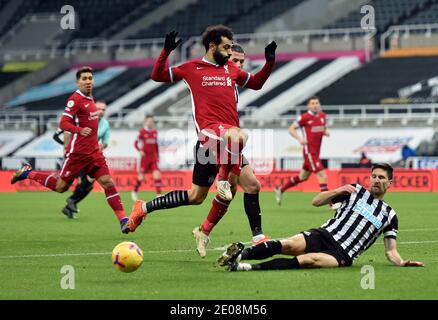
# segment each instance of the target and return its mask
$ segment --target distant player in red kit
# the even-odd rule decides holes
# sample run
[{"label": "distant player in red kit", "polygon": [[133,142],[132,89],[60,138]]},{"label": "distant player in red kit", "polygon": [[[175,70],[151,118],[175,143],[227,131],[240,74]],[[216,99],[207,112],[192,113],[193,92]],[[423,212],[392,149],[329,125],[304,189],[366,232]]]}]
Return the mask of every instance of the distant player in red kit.
[{"label": "distant player in red kit", "polygon": [[[308,108],[308,111],[300,116],[298,120],[290,126],[289,131],[292,137],[296,139],[303,147],[303,155],[304,161],[302,169],[299,174],[299,176],[290,177],[286,184],[275,189],[277,203],[280,205],[282,200],[283,193],[288,189],[308,179],[313,172],[316,175],[320,184],[320,191],[328,191],[327,184],[327,176],[320,158],[320,152],[323,136],[329,136],[329,132],[326,125],[326,117],[325,113],[321,111],[321,107],[319,98],[315,96],[309,99],[307,104]],[[301,129],[302,135],[298,135],[297,128]]]},{"label": "distant player in red kit", "polygon": [[69,144],[65,150],[64,161],[61,172],[57,175],[33,171],[31,166],[25,165],[12,176],[11,183],[13,184],[20,180],[29,179],[35,181],[48,188],[59,193],[67,191],[81,170],[90,177],[96,179],[103,189],[104,189],[107,201],[113,210],[119,221],[122,232],[127,233],[130,231],[128,227],[128,219],[123,208],[122,201],[115,187],[106,162],[98,142],[98,134],[99,116],[100,112],[97,108],[92,95],[92,90],[94,86],[93,71],[91,67],[82,67],[77,71],[76,76],[78,89],[69,97],[62,117],[60,121],[59,128],[72,134]]},{"label": "distant player in red kit", "polygon": [[[135,230],[146,216],[157,210],[189,205],[199,205],[205,200],[217,174],[217,168],[218,158],[223,156],[226,160],[233,159],[240,159],[242,149],[247,138],[245,133],[240,130],[237,110],[235,84],[255,90],[260,90],[272,71],[275,64],[275,51],[277,46],[274,41],[265,47],[265,53],[266,63],[260,71],[253,75],[228,62],[233,44],[233,33],[228,27],[221,25],[207,27],[201,38],[207,54],[201,59],[196,59],[175,67],[167,67],[167,59],[170,53],[181,43],[181,39],[176,41],[177,32],[172,32],[166,35],[164,48],[154,65],[151,76],[154,81],[165,82],[173,82],[184,80],[191,94],[193,107],[193,117],[198,137],[198,141],[195,148],[195,163],[193,171],[192,186],[190,190],[175,190],[163,196],[148,202],[136,201],[128,223],[131,231]],[[218,193],[221,194],[219,188],[228,183],[228,201],[232,199],[229,181],[223,180],[223,184],[218,182]],[[240,174],[238,166],[228,166],[229,160],[224,175],[228,176],[227,171],[232,170],[238,175]],[[213,147],[220,144],[221,148],[215,152]],[[193,232],[199,232],[198,226]]]},{"label": "distant player in red kit", "polygon": [[154,124],[153,118],[151,115],[147,115],[145,119],[144,127],[139,130],[139,133],[134,145],[136,149],[140,153],[141,157],[137,180],[133,191],[132,192],[132,200],[134,201],[138,200],[138,191],[142,182],[144,181],[144,173],[152,173],[152,176],[156,190],[157,196],[161,196],[161,175],[158,167],[159,157],[159,150],[157,136],[158,134]]}]

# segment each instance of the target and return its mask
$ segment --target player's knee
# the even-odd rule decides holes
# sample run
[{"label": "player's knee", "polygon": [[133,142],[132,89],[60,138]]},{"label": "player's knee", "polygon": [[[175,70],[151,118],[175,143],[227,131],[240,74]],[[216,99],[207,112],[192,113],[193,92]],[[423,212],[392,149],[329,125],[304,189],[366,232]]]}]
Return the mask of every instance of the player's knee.
[{"label": "player's knee", "polygon": [[261,186],[259,181],[257,180],[253,181],[252,181],[245,186],[245,192],[251,194],[255,194],[260,192]]},{"label": "player's knee", "polygon": [[201,195],[197,195],[195,196],[191,199],[190,204],[195,205],[199,205],[203,203],[206,197],[207,196]]},{"label": "player's knee", "polygon": [[192,205],[199,205],[203,203],[207,196],[207,194],[194,192],[188,194],[189,196],[189,203]]},{"label": "player's knee", "polygon": [[318,267],[318,261],[314,256],[310,255],[301,255],[303,256],[298,256],[297,258],[301,267],[308,267],[306,268]]},{"label": "player's knee", "polygon": [[102,188],[106,189],[114,186],[114,184],[111,178],[104,178],[102,179],[98,179],[99,184],[103,187]]},{"label": "player's knee", "polygon": [[69,187],[68,185],[57,185],[55,189],[55,191],[59,193],[63,193],[67,191]]},{"label": "player's knee", "polygon": [[281,241],[282,247],[282,253],[285,254],[289,254],[294,251],[295,247],[295,240],[293,239],[286,239]]}]

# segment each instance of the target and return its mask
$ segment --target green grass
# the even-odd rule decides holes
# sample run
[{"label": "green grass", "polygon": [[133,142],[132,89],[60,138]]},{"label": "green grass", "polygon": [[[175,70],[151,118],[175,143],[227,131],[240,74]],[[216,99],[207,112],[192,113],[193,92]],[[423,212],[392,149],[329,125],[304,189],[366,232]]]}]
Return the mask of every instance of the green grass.
[{"label": "green grass", "polygon": [[[124,235],[120,233],[118,222],[106,202],[103,194],[98,193],[92,194],[80,204],[79,219],[69,220],[59,212],[68,196],[45,192],[21,193],[0,193],[1,212],[0,255],[0,299],[438,299],[438,196],[432,193],[389,193],[386,199],[398,213],[400,230],[398,240],[401,257],[425,261],[426,268],[399,268],[391,265],[385,258],[382,239],[360,257],[351,268],[229,273],[217,266],[216,260],[222,251],[217,249],[235,241],[250,241],[250,234],[247,219],[243,209],[243,194],[238,194],[227,214],[211,234],[210,249],[205,259],[201,259],[196,253],[191,231],[195,226],[201,223],[208,212],[213,193],[202,206],[185,207],[153,213],[134,234]],[[290,192],[285,195],[283,207],[279,207],[275,204],[272,193],[261,193],[264,232],[274,238],[282,238],[310,228],[319,226],[332,216],[332,212],[326,208],[313,208],[310,204],[313,193]],[[111,263],[110,253],[115,245],[128,239],[136,242],[144,250],[144,262],[140,269],[130,275],[117,271]],[[375,270],[375,290],[365,290],[360,287],[362,265],[372,265]],[[63,275],[60,271],[63,265],[72,265],[75,270],[75,290],[62,290],[60,284]],[[127,192],[122,195],[126,208],[129,212],[132,203]],[[143,198],[152,198],[151,194],[142,194]]]}]

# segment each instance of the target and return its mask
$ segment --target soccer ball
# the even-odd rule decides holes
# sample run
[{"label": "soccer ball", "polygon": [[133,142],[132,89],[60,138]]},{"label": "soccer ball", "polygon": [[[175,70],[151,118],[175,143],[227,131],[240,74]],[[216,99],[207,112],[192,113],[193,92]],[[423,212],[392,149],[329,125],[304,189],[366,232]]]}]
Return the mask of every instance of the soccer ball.
[{"label": "soccer ball", "polygon": [[117,270],[124,272],[132,272],[138,269],[141,265],[143,261],[143,253],[141,249],[133,242],[127,242],[127,241],[119,244],[113,249],[112,254],[112,261]]}]

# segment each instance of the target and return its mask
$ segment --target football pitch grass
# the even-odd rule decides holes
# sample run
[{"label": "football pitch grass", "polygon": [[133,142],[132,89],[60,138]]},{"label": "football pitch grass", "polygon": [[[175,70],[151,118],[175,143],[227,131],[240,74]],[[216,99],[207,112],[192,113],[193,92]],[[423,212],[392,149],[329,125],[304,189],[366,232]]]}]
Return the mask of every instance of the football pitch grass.
[{"label": "football pitch grass", "polygon": [[[93,193],[79,205],[81,211],[76,220],[69,220],[60,211],[69,192],[62,195],[46,192],[0,193],[1,212],[0,253],[0,299],[175,299],[254,300],[313,299],[438,299],[438,195],[431,193],[388,193],[386,200],[398,212],[399,222],[398,248],[403,258],[424,261],[426,268],[399,268],[391,265],[385,258],[382,237],[349,268],[247,272],[227,272],[215,262],[228,244],[237,241],[250,242],[250,232],[247,219],[243,209],[243,193],[238,193],[228,212],[212,233],[207,256],[203,259],[197,255],[191,230],[202,222],[208,212],[214,194],[210,194],[204,204],[152,213],[133,234],[124,235],[120,232],[118,223],[102,193]],[[262,193],[260,197],[263,214],[264,232],[274,238],[284,238],[310,228],[318,227],[334,214],[327,207],[315,208],[309,204],[315,193],[287,192],[281,208],[275,203],[273,193]],[[126,240],[134,241],[144,250],[144,263],[135,273],[121,273],[111,264],[111,252],[115,245]],[[61,289],[61,282],[65,274],[60,271],[65,264],[74,268],[74,289]],[[371,283],[369,270],[360,273],[364,265],[372,266],[375,273],[374,289],[363,289],[360,283]],[[129,193],[122,193],[125,209],[129,212],[132,205]],[[142,199],[151,199],[154,193],[140,193]]]}]

